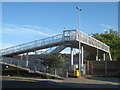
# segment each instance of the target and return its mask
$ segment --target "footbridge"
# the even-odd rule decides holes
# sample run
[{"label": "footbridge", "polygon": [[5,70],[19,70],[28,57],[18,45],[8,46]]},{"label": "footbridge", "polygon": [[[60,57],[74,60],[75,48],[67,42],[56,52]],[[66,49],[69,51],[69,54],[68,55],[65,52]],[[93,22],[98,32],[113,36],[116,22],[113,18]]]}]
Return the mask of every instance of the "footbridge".
[{"label": "footbridge", "polygon": [[[53,36],[38,40],[37,40],[30,42],[26,43],[11,47],[0,50],[0,54],[3,58],[3,61],[1,58],[0,62],[7,62],[8,64],[8,60],[6,60],[8,57],[11,58],[16,55],[19,55],[25,53],[27,54],[26,63],[27,61],[26,65],[28,65],[29,57],[28,59],[29,54],[27,53],[32,52],[37,52],[35,51],[40,50],[48,48],[57,47],[55,48],[49,52],[46,51],[45,53],[49,54],[53,54],[58,53],[65,49],[66,47],[70,47],[71,49],[71,53],[70,51],[71,57],[71,66],[74,65],[73,60],[73,49],[76,48],[79,50],[79,70],[81,66],[82,67],[83,67],[84,55],[84,51],[90,52],[92,54],[90,55],[95,55],[96,60],[112,60],[111,57],[110,51],[110,47],[104,43],[84,33],[78,30],[64,30],[62,34],[60,34]],[[42,52],[41,56],[43,54]]]}]

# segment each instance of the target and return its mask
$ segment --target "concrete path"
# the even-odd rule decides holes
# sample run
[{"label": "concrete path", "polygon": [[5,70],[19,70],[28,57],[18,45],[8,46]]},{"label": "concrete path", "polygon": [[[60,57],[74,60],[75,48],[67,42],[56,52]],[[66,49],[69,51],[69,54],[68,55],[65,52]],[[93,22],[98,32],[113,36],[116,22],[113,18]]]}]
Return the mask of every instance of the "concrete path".
[{"label": "concrete path", "polygon": [[64,80],[63,81],[61,84],[70,85],[72,86],[76,86],[76,88],[119,88],[120,90],[120,78],[115,78],[101,77],[81,77],[77,78],[68,78]]},{"label": "concrete path", "polygon": [[5,79],[3,80],[7,79],[5,80],[10,80],[8,79],[13,80],[11,79],[16,80],[28,81],[32,82],[30,81],[34,82],[45,81],[55,83],[55,84],[63,87],[63,86],[66,87],[71,88],[69,87],[74,88],[89,88],[87,89],[92,88],[113,88],[114,90],[118,89],[116,90],[120,90],[120,78],[114,78],[100,77],[91,77],[85,76],[87,77],[72,78],[67,78],[63,80],[51,79],[44,79],[30,78],[16,77],[3,77],[5,76],[1,77]]}]

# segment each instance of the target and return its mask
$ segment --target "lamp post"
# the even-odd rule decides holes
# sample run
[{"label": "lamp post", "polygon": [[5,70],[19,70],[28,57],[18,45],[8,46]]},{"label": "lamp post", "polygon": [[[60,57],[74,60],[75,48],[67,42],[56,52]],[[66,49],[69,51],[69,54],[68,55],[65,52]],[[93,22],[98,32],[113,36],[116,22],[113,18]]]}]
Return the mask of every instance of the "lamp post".
[{"label": "lamp post", "polygon": [[82,11],[82,9],[78,7],[76,7],[78,11],[78,30],[80,30],[80,26],[79,28],[80,24],[80,11]]},{"label": "lamp post", "polygon": [[[80,72],[81,64],[81,47],[80,36],[78,37],[79,39],[79,62],[78,67],[79,65],[79,70]],[[78,10],[78,30],[80,30],[80,11],[81,11],[83,10],[78,7],[75,8]]]}]

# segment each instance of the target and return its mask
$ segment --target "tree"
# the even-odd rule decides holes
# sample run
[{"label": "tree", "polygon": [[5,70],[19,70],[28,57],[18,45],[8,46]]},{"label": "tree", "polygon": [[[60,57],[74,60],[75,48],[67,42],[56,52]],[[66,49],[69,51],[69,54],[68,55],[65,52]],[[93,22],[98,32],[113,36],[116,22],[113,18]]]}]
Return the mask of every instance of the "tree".
[{"label": "tree", "polygon": [[93,37],[99,40],[104,43],[106,43],[109,47],[110,45],[110,49],[111,55],[113,60],[120,60],[120,38],[117,31],[116,31],[112,29],[110,29],[109,33],[108,31],[104,31],[106,32],[104,33],[99,34],[99,33],[92,34]]},{"label": "tree", "polygon": [[66,60],[64,56],[61,56],[61,54],[57,54],[53,55],[54,54],[50,55],[49,55],[45,58],[44,59],[42,62],[42,64],[43,64],[49,67],[56,68],[60,68],[64,67],[65,63],[65,59]]}]

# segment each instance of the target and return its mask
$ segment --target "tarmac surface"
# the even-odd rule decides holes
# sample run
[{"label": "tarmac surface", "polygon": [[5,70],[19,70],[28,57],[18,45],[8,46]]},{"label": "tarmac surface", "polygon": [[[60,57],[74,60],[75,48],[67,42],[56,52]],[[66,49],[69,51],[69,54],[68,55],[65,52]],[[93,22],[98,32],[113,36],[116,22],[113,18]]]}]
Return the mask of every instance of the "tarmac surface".
[{"label": "tarmac surface", "polygon": [[69,78],[64,80],[63,82],[66,84],[73,85],[77,87],[75,88],[119,88],[120,90],[120,78],[115,78],[101,77],[80,77],[78,78]]},{"label": "tarmac surface", "polygon": [[114,90],[120,90],[120,78],[116,78],[100,77],[88,77],[90,76],[75,78],[65,78],[64,80],[50,79],[42,79],[30,78],[16,77],[12,77],[8,76],[10,77],[2,77],[2,86],[3,90],[5,88],[83,88],[81,89],[85,88],[85,90],[89,90],[89,89],[91,90],[91,88],[107,88],[105,89],[109,88],[111,90],[111,89]]}]

